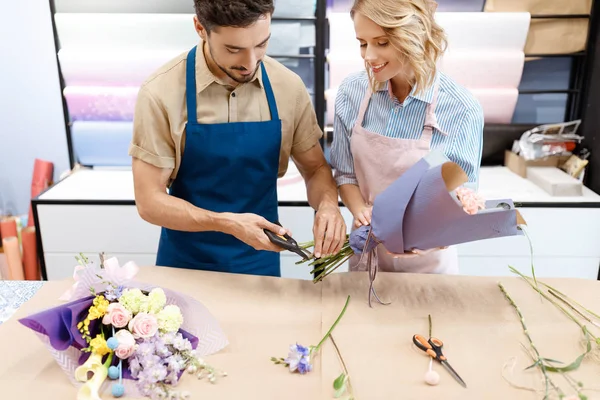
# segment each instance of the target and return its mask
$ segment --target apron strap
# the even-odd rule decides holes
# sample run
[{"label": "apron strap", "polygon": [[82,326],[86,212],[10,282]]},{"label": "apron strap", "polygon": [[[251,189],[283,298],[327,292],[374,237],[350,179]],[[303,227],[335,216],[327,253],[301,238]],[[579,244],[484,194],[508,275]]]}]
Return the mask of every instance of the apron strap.
[{"label": "apron strap", "polygon": [[189,52],[187,57],[186,64],[186,95],[188,123],[197,124],[197,108],[196,83],[196,73],[195,69],[196,63],[196,52],[197,46],[194,46]]},{"label": "apron strap", "polygon": [[369,84],[365,93],[359,109],[359,111],[355,125],[361,127],[364,119],[364,116],[368,107],[372,92],[371,91],[370,84]]},{"label": "apron strap", "polygon": [[432,139],[433,131],[434,128],[445,135],[447,134],[439,128],[435,114],[435,109],[437,105],[438,94],[439,90],[439,80],[435,80],[433,97],[431,103],[427,105],[426,109],[426,113],[424,125],[420,141],[421,140],[430,144]]},{"label": "apron strap", "polygon": [[262,83],[264,84],[266,96],[267,98],[272,120],[279,120],[277,105],[275,99],[270,81],[266,72],[266,68],[264,67],[264,63],[261,62]]}]

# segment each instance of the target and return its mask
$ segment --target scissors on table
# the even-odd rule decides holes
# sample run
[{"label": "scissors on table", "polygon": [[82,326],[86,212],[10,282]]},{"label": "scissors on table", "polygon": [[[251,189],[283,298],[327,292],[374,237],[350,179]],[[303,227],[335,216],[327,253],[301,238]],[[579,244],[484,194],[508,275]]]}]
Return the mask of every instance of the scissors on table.
[{"label": "scissors on table", "polygon": [[431,337],[427,340],[426,338],[421,335],[413,335],[413,341],[416,346],[420,349],[426,353],[432,358],[441,363],[445,368],[462,386],[466,388],[466,384],[458,374],[449,364],[446,358],[442,352],[443,343],[441,340]]},{"label": "scissors on table", "polygon": [[[283,248],[287,250],[295,253],[302,257],[304,260],[308,260],[311,258],[311,254],[307,251],[299,246],[295,239],[293,239],[289,234],[279,235],[269,230],[264,229],[265,234],[268,236],[271,242],[278,245]],[[279,222],[274,223],[280,226],[282,225]]]}]

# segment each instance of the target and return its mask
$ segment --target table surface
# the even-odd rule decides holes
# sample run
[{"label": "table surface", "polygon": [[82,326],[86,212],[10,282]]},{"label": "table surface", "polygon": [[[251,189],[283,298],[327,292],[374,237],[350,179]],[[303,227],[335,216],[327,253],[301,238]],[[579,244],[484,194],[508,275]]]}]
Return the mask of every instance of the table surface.
[{"label": "table surface", "polygon": [[[134,201],[133,175],[130,169],[116,170],[89,170],[83,169],[74,173],[54,186],[49,190],[39,196],[39,200],[55,200],[74,201],[78,200],[119,201]],[[552,196],[530,181],[515,174],[505,167],[482,167],[480,171],[480,183],[479,192],[485,199],[502,199],[509,198],[522,203],[532,202],[539,203],[600,203],[600,195],[584,187],[584,196],[570,197],[562,197]],[[307,202],[306,186],[291,162],[290,168],[287,174],[279,181],[278,190],[278,198],[280,202]]]},{"label": "table surface", "polygon": [[[527,342],[516,312],[498,288],[498,281],[502,282],[522,311],[530,334],[541,356],[569,363],[582,353],[581,341],[583,337],[578,326],[532,290],[523,279],[512,277],[497,278],[418,274],[378,274],[376,284],[379,295],[392,304],[385,306],[376,304],[370,309],[367,303],[368,276],[362,272],[334,274],[317,286],[309,281],[216,273],[155,267],[141,268],[137,280],[174,289],[197,298],[216,317],[229,340],[229,345],[218,353],[205,358],[209,363],[228,372],[227,377],[212,385],[185,375],[180,382],[180,389],[192,391],[195,398],[243,399],[333,399],[332,381],[343,371],[331,341],[325,341],[320,355],[313,359],[314,370],[306,375],[291,374],[282,366],[272,365],[270,357],[285,357],[290,344],[316,345],[337,317],[347,297],[351,296],[350,305],[333,335],[349,371],[356,399],[423,399],[427,398],[476,399],[542,399],[531,392],[515,388],[507,383],[505,377],[516,384],[542,386],[538,369],[524,370],[531,362],[521,346]],[[57,299],[73,282],[68,280],[45,283],[33,297],[19,308],[14,316],[0,326],[0,354],[4,355],[0,368],[0,386],[8,398],[75,399],[77,392],[37,336],[19,323],[17,319],[61,303]],[[439,386],[428,386],[422,381],[430,360],[412,344],[412,336],[417,333],[427,335],[427,315],[432,315],[433,335],[445,341],[444,351],[449,361],[467,383],[467,390],[458,385],[439,364],[433,364],[441,379]],[[572,279],[549,279],[544,281],[591,308],[600,303],[600,282]],[[588,387],[596,385],[600,367],[597,357],[588,357],[571,376]],[[555,382],[570,394],[563,378],[553,376]],[[585,391],[589,399],[597,398],[599,392]]]}]

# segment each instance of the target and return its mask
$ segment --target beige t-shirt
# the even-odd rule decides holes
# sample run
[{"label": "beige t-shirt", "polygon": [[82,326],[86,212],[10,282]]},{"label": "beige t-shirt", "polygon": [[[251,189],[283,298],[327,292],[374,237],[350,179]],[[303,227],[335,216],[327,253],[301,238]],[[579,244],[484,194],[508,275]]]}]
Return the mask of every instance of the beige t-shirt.
[{"label": "beige t-shirt", "polygon": [[[173,169],[171,180],[175,179],[179,170],[185,143],[185,126],[187,121],[186,96],[186,52],[160,68],[144,82],[139,91],[134,116],[133,138],[129,150],[129,155],[161,168]],[[282,136],[278,177],[283,176],[287,169],[289,158],[308,150],[317,144],[322,135],[309,94],[303,82],[299,76],[275,60],[265,56],[263,62],[272,87],[282,125]],[[271,118],[260,69],[251,82],[238,85],[235,89],[216,78],[209,70],[202,49],[203,42],[200,42],[196,55],[197,123],[206,124],[237,122],[265,121]]]}]

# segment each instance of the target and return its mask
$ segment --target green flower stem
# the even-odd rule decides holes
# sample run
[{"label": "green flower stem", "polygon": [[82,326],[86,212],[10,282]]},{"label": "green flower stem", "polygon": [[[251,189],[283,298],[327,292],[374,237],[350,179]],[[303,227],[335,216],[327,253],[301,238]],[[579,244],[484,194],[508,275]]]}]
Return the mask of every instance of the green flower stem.
[{"label": "green flower stem", "polygon": [[346,310],[350,300],[350,296],[348,295],[345,305],[338,317],[334,323],[326,334],[316,347],[312,349],[316,352],[318,352],[323,343],[329,338],[332,332],[339,322],[343,316]]},{"label": "green flower stem", "polygon": [[346,365],[339,349],[333,337],[333,335],[330,335],[329,339],[330,339],[340,360],[346,379],[349,394],[351,399],[355,399],[355,397],[353,393],[353,388],[351,382],[349,373]]},{"label": "green flower stem", "polygon": [[551,289],[549,289],[548,292],[549,293],[557,299],[562,302],[570,308],[577,314],[584,319],[589,322],[593,325],[598,327],[599,326],[596,322],[592,321],[589,317],[585,315],[571,304],[570,302],[560,296],[554,291]]},{"label": "green flower stem", "polygon": [[539,366],[544,376],[545,380],[545,395],[544,399],[548,397],[548,391],[550,383],[550,380],[547,374],[546,368],[536,347],[530,335],[525,322],[524,317],[521,312],[518,306],[510,296],[506,290],[502,283],[497,283],[500,289],[506,298],[510,303],[516,311],[519,317],[524,333],[528,340],[531,348],[535,354],[534,360]]},{"label": "green flower stem", "polygon": [[[582,330],[585,329],[584,325],[573,315],[567,310],[557,302],[549,296],[543,292],[530,281],[533,279],[526,276],[511,266],[509,266],[510,270],[514,273],[518,274],[521,277],[535,290],[539,293],[547,300],[550,302],[560,310],[568,317],[579,326]],[[598,343],[598,338],[590,332],[587,333]]]},{"label": "green flower stem", "polygon": [[104,367],[108,369],[111,364],[113,359],[114,351],[111,351],[108,356],[107,359],[104,364]]},{"label": "green flower stem", "polygon": [[584,306],[560,291],[553,287],[549,285],[542,282],[540,282],[542,285],[566,299],[571,303],[572,303],[584,310],[589,314],[598,319],[600,319],[600,315],[599,315],[592,311],[588,309]]}]

